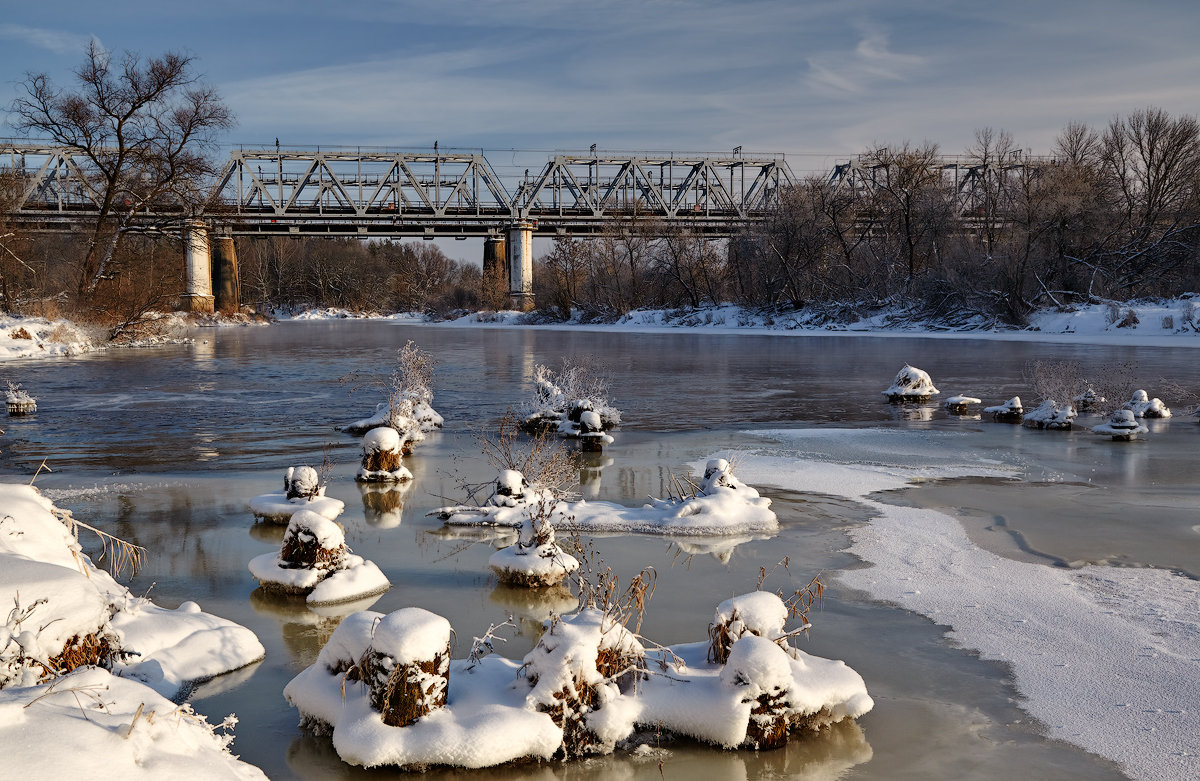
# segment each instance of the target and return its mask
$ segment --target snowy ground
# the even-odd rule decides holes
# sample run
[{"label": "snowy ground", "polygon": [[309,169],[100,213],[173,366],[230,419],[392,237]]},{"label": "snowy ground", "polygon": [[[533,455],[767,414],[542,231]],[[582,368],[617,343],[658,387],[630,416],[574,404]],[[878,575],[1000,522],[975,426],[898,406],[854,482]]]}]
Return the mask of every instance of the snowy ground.
[{"label": "snowy ground", "polygon": [[[635,310],[610,323],[584,323],[577,320],[560,323],[538,324],[538,328],[555,328],[649,332],[695,328],[709,333],[832,334],[949,338],[962,338],[1090,344],[1135,344],[1141,346],[1200,346],[1200,298],[1186,293],[1177,299],[1136,301],[1123,304],[1093,304],[1060,311],[1045,310],[1032,316],[1030,328],[1020,330],[998,327],[981,319],[949,328],[943,324],[913,321],[898,311],[883,312],[842,324],[829,324],[812,312],[766,315],[731,304],[687,310]],[[54,321],[0,315],[0,362],[16,358],[74,355],[102,347],[98,337],[90,337],[84,330],[64,320]],[[276,320],[323,321],[342,319],[373,319],[404,323],[432,323],[420,313],[373,314],[325,307],[292,315],[273,313]],[[473,314],[437,324],[450,327],[511,327],[526,324],[528,316],[516,310]],[[245,325],[242,321],[213,320],[197,323],[203,325]],[[22,328],[31,338],[18,336]]]},{"label": "snowy ground", "polygon": [[[938,442],[927,432],[822,429],[748,432],[775,440],[794,455],[740,455],[739,470],[746,480],[791,490],[835,495],[863,502],[877,514],[871,523],[853,531],[851,552],[872,566],[838,572],[839,582],[944,624],[953,643],[1009,665],[1024,708],[1046,725],[1048,737],[1072,743],[1116,762],[1135,779],[1196,779],[1200,756],[1200,583],[1164,570],[1091,566],[1069,569],[1013,561],[978,548],[956,519],[935,511],[892,506],[867,498],[876,492],[904,488],[915,480],[969,475],[1003,476],[1006,470],[995,462],[939,456]],[[906,450],[921,467],[902,465]]]},{"label": "snowy ground", "polygon": [[[32,486],[0,482],[0,603],[15,605],[0,629],[0,745],[4,746],[5,772],[15,778],[96,776],[127,779],[153,779],[186,776],[191,779],[266,778],[258,769],[238,761],[228,750],[234,717],[214,726],[189,706],[176,704],[196,682],[244,667],[264,657],[264,649],[252,632],[232,622],[206,613],[189,601],[170,611],[133,595],[85,556],[67,524],[72,521]],[[60,654],[88,636],[100,637],[123,652],[105,668],[86,665],[58,677]]]}]

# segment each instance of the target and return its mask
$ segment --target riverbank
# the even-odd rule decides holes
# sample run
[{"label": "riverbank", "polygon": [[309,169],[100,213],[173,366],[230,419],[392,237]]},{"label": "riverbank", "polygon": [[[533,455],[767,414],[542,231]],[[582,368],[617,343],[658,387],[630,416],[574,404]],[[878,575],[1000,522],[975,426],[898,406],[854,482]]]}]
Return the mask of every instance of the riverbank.
[{"label": "riverbank", "polygon": [[[315,322],[335,320],[385,320],[397,323],[465,327],[561,329],[634,333],[655,333],[688,330],[710,334],[804,335],[856,335],[1036,342],[1089,345],[1129,345],[1163,347],[1200,347],[1200,297],[1185,293],[1178,298],[1111,302],[1043,310],[1031,316],[1028,328],[1006,326],[981,317],[952,320],[925,319],[899,306],[861,312],[851,307],[824,307],[784,312],[765,313],[730,304],[686,309],[641,309],[607,320],[577,314],[564,321],[541,312],[525,313],[513,310],[478,312],[440,319],[419,313],[367,313],[337,308],[308,309],[297,313],[272,313],[275,321]],[[0,315],[0,362],[17,359],[77,355],[114,346],[148,346],[183,340],[189,328],[256,325],[266,322],[245,317],[196,316],[174,313],[164,316],[156,334],[117,343],[106,342],[102,329],[81,326],[66,320]]]}]

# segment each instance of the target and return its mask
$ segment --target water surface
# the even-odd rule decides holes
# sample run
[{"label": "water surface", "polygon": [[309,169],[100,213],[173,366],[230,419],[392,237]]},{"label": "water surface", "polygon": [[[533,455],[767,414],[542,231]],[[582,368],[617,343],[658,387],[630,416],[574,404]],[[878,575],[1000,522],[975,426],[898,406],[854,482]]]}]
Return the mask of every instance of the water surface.
[{"label": "water surface", "polygon": [[[994,403],[1030,391],[1022,378],[1029,360],[1070,359],[1088,368],[1135,360],[1152,396],[1159,378],[1199,387],[1191,351],[869,337],[595,333],[525,329],[463,329],[374,322],[307,323],[195,332],[195,344],[102,353],[75,359],[12,364],[11,374],[40,399],[37,415],[5,424],[0,469],[11,476],[32,474],[43,460],[54,472],[38,476],[37,485],[92,524],[149,548],[149,562],[128,586],[172,607],[187,599],[255,630],[268,652],[263,663],[202,685],[192,696],[197,709],[216,720],[233,711],[240,719],[235,751],[276,779],[388,777],[342,765],[327,739],[305,735],[280,693],[289,678],[312,662],[340,618],[258,591],[245,562],[277,547],[283,530],[254,524],[245,502],[279,486],[284,468],[327,463],[330,495],[345,500],[347,541],[354,550],[379,564],[394,587],[370,607],[383,612],[415,604],[447,616],[458,633],[459,656],[472,636],[513,613],[519,629],[499,651],[518,658],[533,646],[542,617],[574,603],[568,591],[536,595],[497,586],[485,560],[502,541],[448,533],[426,513],[461,496],[461,484],[489,480],[493,470],[477,456],[475,437],[529,395],[535,363],[590,362],[606,372],[625,421],[614,445],[580,474],[585,496],[632,504],[663,494],[688,465],[725,449],[770,452],[784,446],[742,432],[753,429],[872,427],[930,435],[864,454],[834,436],[817,438],[792,454],[832,461],[894,463],[916,459],[986,459],[1008,469],[1012,479],[938,481],[888,498],[945,509],[961,518],[977,542],[1003,555],[1060,565],[1089,561],[1166,567],[1200,575],[1200,538],[1194,517],[1200,429],[1189,416],[1160,424],[1146,440],[1120,445],[1083,432],[1056,433],[946,416],[938,405],[897,411],[879,395],[905,361],[930,371],[943,394],[966,393]],[[929,621],[831,586],[802,646],[807,652],[844,659],[864,676],[877,707],[857,723],[776,752],[727,752],[677,743],[650,755],[434,775],[519,778],[767,778],[1120,778],[1112,764],[1042,737],[1042,729],[1020,710],[1005,668],[952,647]],[[625,580],[652,566],[658,581],[642,630],[662,644],[703,639],[716,603],[755,587],[759,572],[789,556],[790,569],[776,568],[766,587],[790,590],[819,573],[861,565],[843,551],[846,530],[869,519],[865,509],[842,498],[768,490],[782,525],[773,538],[723,540],[669,539],[629,535],[581,539],[594,566],[609,565]],[[359,442],[335,428],[372,412],[381,393],[369,384],[390,374],[395,351],[411,338],[436,357],[435,404],[448,423],[408,460],[416,479],[406,491],[384,494],[361,491],[353,482]]]}]

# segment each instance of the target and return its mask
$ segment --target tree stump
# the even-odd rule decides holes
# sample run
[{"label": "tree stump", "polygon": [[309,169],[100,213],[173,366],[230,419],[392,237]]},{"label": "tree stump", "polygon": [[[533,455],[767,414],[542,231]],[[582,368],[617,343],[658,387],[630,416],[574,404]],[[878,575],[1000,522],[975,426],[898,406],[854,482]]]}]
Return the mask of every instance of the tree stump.
[{"label": "tree stump", "polygon": [[369,688],[372,707],[381,713],[383,722],[389,726],[405,727],[446,704],[449,680],[451,624],[442,617],[420,608],[411,607],[396,611],[383,618],[375,628],[371,643],[359,664]]}]

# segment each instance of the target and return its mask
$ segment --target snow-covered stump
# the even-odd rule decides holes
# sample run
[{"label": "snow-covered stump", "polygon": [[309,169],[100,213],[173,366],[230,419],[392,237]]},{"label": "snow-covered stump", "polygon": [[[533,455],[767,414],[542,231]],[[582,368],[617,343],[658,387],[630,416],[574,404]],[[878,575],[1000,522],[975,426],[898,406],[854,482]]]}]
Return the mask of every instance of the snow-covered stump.
[{"label": "snow-covered stump", "polygon": [[945,402],[945,409],[948,414],[961,416],[971,414],[969,408],[972,405],[976,405],[981,403],[981,399],[962,395],[957,395],[946,398]]},{"label": "snow-covered stump", "polygon": [[35,398],[19,386],[9,382],[6,394],[6,409],[9,416],[20,416],[36,412],[37,407]]},{"label": "snow-covered stump", "polygon": [[889,402],[895,404],[903,404],[910,403],[914,404],[927,403],[932,396],[941,392],[934,385],[929,374],[922,370],[905,364],[895,377],[890,387],[882,392]]},{"label": "snow-covered stump", "polygon": [[1138,434],[1148,433],[1147,427],[1137,422],[1133,411],[1126,409],[1115,410],[1107,422],[1093,427],[1092,431],[1097,434],[1110,435],[1114,441],[1130,441],[1136,438]]},{"label": "snow-covered stump", "polygon": [[588,410],[581,413],[579,420],[579,428],[580,448],[581,452],[592,453],[599,453],[603,451],[604,445],[613,442],[612,436],[605,433],[600,415],[594,411]]},{"label": "snow-covered stump", "polygon": [[278,554],[264,554],[251,560],[247,566],[264,590],[287,594],[304,594],[309,604],[318,605],[352,601],[383,593],[390,588],[390,583],[375,564],[352,554],[345,542],[344,533],[340,525],[314,512],[301,510],[291,517]]},{"label": "snow-covered stump", "polygon": [[1130,400],[1124,404],[1123,408],[1131,411],[1138,418],[1170,418],[1172,413],[1159,398],[1150,398],[1145,390],[1140,389],[1135,392]]},{"label": "snow-covered stump", "polygon": [[289,467],[284,475],[284,491],[259,495],[250,500],[249,507],[256,518],[268,523],[286,525],[299,510],[308,510],[331,520],[343,513],[344,503],[340,500],[325,496],[325,486],[321,484],[318,471],[309,466]]},{"label": "snow-covered stump", "polygon": [[534,526],[534,532],[527,537],[523,532],[522,540],[491,555],[488,562],[501,584],[529,588],[557,587],[570,574],[580,567],[578,560],[561,549],[556,542],[553,528],[547,520],[530,521]]},{"label": "snow-covered stump", "polygon": [[552,622],[535,647],[524,659],[527,679],[532,689],[526,700],[539,711],[547,714],[563,733],[560,751],[567,758],[591,754],[611,754],[617,741],[627,737],[628,731],[621,727],[622,719],[605,728],[607,720],[594,716],[626,691],[632,690],[634,682],[645,674],[645,650],[635,635],[602,611],[590,608]]},{"label": "snow-covered stump", "polygon": [[[412,473],[400,463],[405,454],[404,446],[409,440],[403,439],[398,431],[389,427],[378,427],[368,431],[363,437],[361,465],[355,477],[358,482],[399,482],[412,479]],[[411,454],[411,443],[407,451]]]},{"label": "snow-covered stump", "polygon": [[709,628],[709,661],[724,665],[734,644],[743,636],[752,635],[774,640],[786,634],[784,628],[788,618],[788,609],[779,596],[770,592],[756,591],[723,601],[716,609],[713,621]]},{"label": "snow-covered stump", "polygon": [[398,610],[384,617],[375,627],[371,642],[359,663],[362,676],[369,688],[372,708],[381,713],[383,724],[394,727],[406,727],[446,704],[449,684],[451,625],[446,619],[422,608],[410,607]]},{"label": "snow-covered stump", "polygon": [[983,412],[992,414],[994,421],[1005,423],[1020,423],[1024,416],[1024,409],[1021,400],[1019,396],[1015,396],[1002,404],[984,408]]},{"label": "snow-covered stump", "polygon": [[788,695],[792,680],[790,658],[784,649],[769,639],[752,635],[744,636],[732,645],[719,677],[724,685],[735,690],[742,689],[742,701],[753,702],[743,746],[757,750],[769,750],[786,745],[791,724],[791,706]]},{"label": "snow-covered stump", "polygon": [[1034,429],[1045,430],[1060,430],[1069,431],[1072,427],[1073,421],[1077,416],[1076,411],[1071,404],[1061,404],[1053,399],[1046,399],[1037,408],[1024,415],[1023,426]]}]

